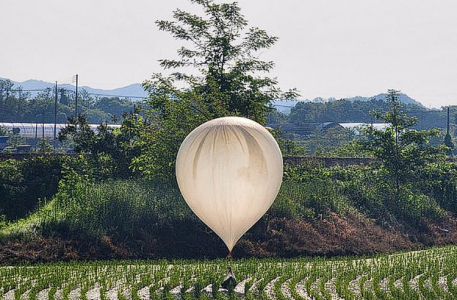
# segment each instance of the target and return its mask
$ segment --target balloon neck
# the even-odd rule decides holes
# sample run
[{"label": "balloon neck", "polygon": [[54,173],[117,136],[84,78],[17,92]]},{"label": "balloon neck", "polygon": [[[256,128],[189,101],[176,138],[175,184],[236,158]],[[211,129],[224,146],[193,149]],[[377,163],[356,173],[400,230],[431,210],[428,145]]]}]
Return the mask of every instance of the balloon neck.
[{"label": "balloon neck", "polygon": [[232,254],[231,250],[230,250],[226,258],[229,260],[232,259]]}]

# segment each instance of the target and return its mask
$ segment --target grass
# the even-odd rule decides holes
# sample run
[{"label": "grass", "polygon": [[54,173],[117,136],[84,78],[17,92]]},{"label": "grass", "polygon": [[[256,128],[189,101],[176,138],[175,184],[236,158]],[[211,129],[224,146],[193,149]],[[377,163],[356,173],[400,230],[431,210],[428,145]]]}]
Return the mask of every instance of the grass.
[{"label": "grass", "polygon": [[[0,240],[11,239],[26,239],[40,234],[49,235],[56,231],[68,230],[83,232],[90,236],[117,235],[128,237],[133,235],[141,229],[148,228],[151,232],[161,224],[177,222],[185,220],[195,221],[196,217],[187,206],[176,185],[165,185],[143,180],[120,180],[97,183],[77,180],[78,181],[62,181],[58,192],[53,199],[47,202],[43,202],[40,208],[25,218],[0,227]],[[276,200],[268,213],[271,217],[285,217],[289,219],[314,219],[330,211],[341,213],[351,210],[351,206],[347,199],[339,193],[339,188],[329,181],[315,180],[304,184],[291,181],[285,181]]]},{"label": "grass", "polygon": [[[383,187],[371,168],[361,168],[332,169],[309,168],[309,170],[287,169],[281,189],[273,205],[263,218],[248,233],[240,245],[242,256],[270,257],[275,255],[290,257],[304,254],[335,255],[358,253],[372,253],[425,246],[414,242],[428,239],[427,231],[429,224],[443,226],[445,218],[452,215],[430,196],[415,194],[406,188],[394,199]],[[51,199],[41,202],[39,208],[25,218],[14,222],[0,224],[0,245],[19,241],[33,251],[40,247],[43,239],[49,244],[54,244],[54,240],[71,243],[76,250],[68,255],[72,257],[88,257],[93,248],[99,258],[139,258],[149,257],[184,258],[219,257],[225,250],[218,237],[207,228],[189,209],[175,184],[162,184],[143,179],[92,181],[89,177],[70,171],[60,182],[57,194]],[[435,235],[437,243],[443,244],[456,241],[457,237],[450,235]],[[409,241],[401,228],[419,228],[419,232],[412,232]],[[390,235],[389,245],[379,241],[386,235]],[[11,256],[0,249],[1,258]],[[53,247],[56,252],[61,253],[61,248]],[[44,260],[57,258],[40,256]],[[396,232],[388,232],[389,225]]]}]

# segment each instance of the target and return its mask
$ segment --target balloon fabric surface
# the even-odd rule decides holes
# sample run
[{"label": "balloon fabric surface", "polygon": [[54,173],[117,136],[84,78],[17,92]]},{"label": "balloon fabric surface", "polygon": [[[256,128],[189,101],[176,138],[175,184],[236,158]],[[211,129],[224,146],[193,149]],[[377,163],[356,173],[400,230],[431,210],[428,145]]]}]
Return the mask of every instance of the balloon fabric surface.
[{"label": "balloon fabric surface", "polygon": [[261,218],[273,203],[281,186],[283,170],[282,155],[278,145],[273,137],[263,126],[249,119],[238,117],[223,117],[206,122],[192,131],[182,143],[178,152],[176,163],[176,173],[178,185],[185,200],[194,213],[224,241],[230,252],[241,236]]}]

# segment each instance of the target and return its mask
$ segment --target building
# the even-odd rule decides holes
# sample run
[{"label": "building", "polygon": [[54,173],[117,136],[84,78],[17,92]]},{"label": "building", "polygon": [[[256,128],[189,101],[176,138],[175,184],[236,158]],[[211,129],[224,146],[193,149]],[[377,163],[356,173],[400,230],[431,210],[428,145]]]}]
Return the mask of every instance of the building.
[{"label": "building", "polygon": [[385,130],[391,124],[387,123],[337,123],[342,127],[348,129],[353,130],[355,134],[360,135],[361,133],[361,129],[364,127],[372,127],[379,130]]}]

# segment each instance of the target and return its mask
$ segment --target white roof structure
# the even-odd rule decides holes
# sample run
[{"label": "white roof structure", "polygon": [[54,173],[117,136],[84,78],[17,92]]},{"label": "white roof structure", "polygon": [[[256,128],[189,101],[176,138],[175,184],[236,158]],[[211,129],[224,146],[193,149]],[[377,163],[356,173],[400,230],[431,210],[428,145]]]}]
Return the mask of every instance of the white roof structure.
[{"label": "white roof structure", "polygon": [[[0,123],[0,127],[6,128],[8,131],[12,132],[14,128],[19,128],[19,136],[26,138],[39,138],[54,139],[54,123],[11,123],[4,122],[6,123]],[[56,137],[62,129],[68,125],[61,123],[56,125]],[[95,132],[97,132],[97,128],[100,124],[89,124],[90,128]],[[122,125],[108,125],[109,127],[114,128],[120,128]]]},{"label": "white roof structure", "polygon": [[354,131],[356,134],[360,134],[360,130],[364,127],[373,126],[373,128],[380,130],[384,130],[391,125],[388,123],[337,123],[344,128],[350,129]]}]

